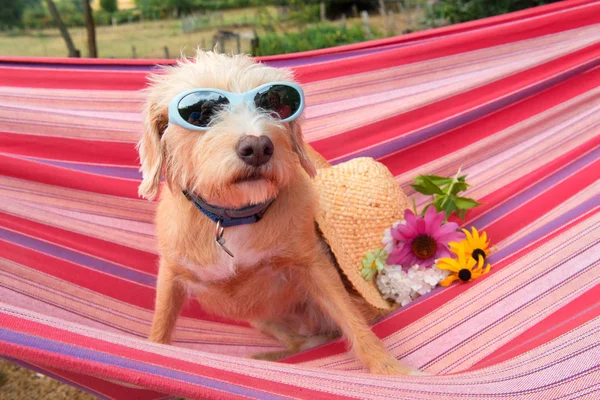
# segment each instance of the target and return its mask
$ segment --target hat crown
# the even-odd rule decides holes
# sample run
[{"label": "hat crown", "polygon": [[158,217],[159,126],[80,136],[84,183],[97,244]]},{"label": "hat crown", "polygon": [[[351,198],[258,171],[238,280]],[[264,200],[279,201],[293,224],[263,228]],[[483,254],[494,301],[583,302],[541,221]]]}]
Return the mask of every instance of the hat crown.
[{"label": "hat crown", "polygon": [[318,174],[314,181],[319,198],[319,205],[316,219],[325,240],[329,246],[343,272],[354,287],[368,303],[377,308],[386,310],[392,308],[391,304],[383,299],[374,281],[366,281],[361,275],[362,261],[367,253],[377,248],[382,248],[382,239],[386,229],[390,228],[394,223],[403,219],[404,210],[409,207],[408,199],[387,167],[371,158],[361,157],[331,167],[319,169]]}]

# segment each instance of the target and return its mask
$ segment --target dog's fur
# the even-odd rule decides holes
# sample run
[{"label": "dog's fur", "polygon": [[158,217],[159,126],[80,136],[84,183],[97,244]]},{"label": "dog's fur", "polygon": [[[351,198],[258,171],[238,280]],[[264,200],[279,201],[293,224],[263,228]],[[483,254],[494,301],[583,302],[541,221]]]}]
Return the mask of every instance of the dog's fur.
[{"label": "dog's fur", "polygon": [[[233,92],[243,92],[272,81],[294,81],[290,70],[265,66],[246,56],[229,56],[199,51],[194,60],[181,59],[178,64],[152,76],[145,109],[145,130],[138,146],[143,177],[139,190],[141,196],[152,200],[158,196],[161,177],[165,178],[166,185],[161,192],[156,218],[160,257],[155,313],[149,340],[160,343],[170,343],[176,321],[186,295],[193,294],[205,310],[221,316],[244,321],[281,341],[288,349],[282,352],[263,354],[255,357],[273,360],[316,345],[343,333],[357,356],[373,374],[407,374],[411,372],[387,352],[382,343],[372,332],[368,324],[381,315],[357,295],[346,288],[330,254],[315,225],[316,196],[310,179],[317,173],[303,142],[300,119],[283,124],[257,111],[250,111],[244,106],[222,112],[214,125],[206,132],[191,131],[176,125],[168,125],[167,109],[169,101],[182,91],[193,88],[217,88]],[[232,258],[215,244],[215,224],[199,211],[182,193],[182,188],[194,192],[212,204],[229,208],[236,208],[276,198],[260,223],[225,228],[226,245],[236,257]],[[276,148],[271,160],[259,169],[264,178],[259,180],[246,180],[254,172],[236,156],[236,144],[245,135],[267,135]]]}]

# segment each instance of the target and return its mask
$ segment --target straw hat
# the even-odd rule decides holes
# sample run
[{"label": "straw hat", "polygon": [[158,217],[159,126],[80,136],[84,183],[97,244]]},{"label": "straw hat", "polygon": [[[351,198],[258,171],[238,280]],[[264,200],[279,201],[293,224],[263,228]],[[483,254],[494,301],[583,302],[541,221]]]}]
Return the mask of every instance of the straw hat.
[{"label": "straw hat", "polygon": [[392,226],[394,222],[402,220],[405,209],[409,208],[409,201],[387,167],[371,158],[357,158],[331,167],[325,159],[310,147],[306,151],[317,167],[318,173],[314,181],[320,199],[317,223],[341,270],[356,290],[369,304],[378,309],[389,310],[393,308],[392,304],[384,300],[376,285],[375,280],[367,281],[361,275],[362,261],[367,253],[383,247],[382,240],[385,230]]}]

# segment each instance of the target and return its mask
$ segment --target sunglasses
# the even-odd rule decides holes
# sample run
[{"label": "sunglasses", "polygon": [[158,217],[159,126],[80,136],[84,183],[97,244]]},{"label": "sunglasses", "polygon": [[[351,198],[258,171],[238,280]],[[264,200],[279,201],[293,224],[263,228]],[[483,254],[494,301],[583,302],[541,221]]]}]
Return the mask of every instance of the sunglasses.
[{"label": "sunglasses", "polygon": [[282,122],[289,122],[299,117],[304,108],[304,93],[298,85],[288,82],[271,82],[244,93],[233,93],[217,89],[207,89],[201,88],[189,90],[179,94],[169,103],[169,123],[174,123],[187,129],[194,130],[208,130],[217,113],[229,107],[244,103],[248,105],[251,110],[261,110]]}]

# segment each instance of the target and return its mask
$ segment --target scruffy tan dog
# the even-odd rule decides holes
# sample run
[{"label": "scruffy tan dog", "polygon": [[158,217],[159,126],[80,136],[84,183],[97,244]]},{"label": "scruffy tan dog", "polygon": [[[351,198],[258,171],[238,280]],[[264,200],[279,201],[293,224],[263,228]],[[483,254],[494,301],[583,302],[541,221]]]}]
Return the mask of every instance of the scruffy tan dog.
[{"label": "scruffy tan dog", "polygon": [[[193,294],[205,310],[221,316],[244,321],[281,341],[288,350],[255,356],[260,358],[273,360],[316,345],[341,334],[346,337],[356,355],[374,374],[412,374],[412,370],[403,366],[389,354],[367,324],[380,315],[344,286],[333,260],[316,227],[315,216],[317,198],[310,179],[317,173],[307,152],[312,150],[303,142],[299,119],[284,123],[272,113],[240,103],[235,107],[214,108],[211,123],[202,131],[193,130],[182,123],[169,123],[169,106],[180,93],[199,88],[213,88],[235,93],[244,93],[271,82],[295,82],[289,70],[265,66],[246,56],[229,56],[199,51],[194,60],[182,60],[164,72],[152,76],[145,111],[145,131],[138,145],[143,179],[138,192],[150,200],[158,196],[161,177],[165,178],[165,185],[161,191],[156,220],[160,256],[155,313],[149,340],[169,344],[185,296]],[[216,214],[258,212],[257,222],[217,229],[215,221],[199,210],[198,205]],[[190,113],[190,120],[201,125],[199,113],[193,119]],[[223,234],[220,245],[215,240]],[[279,106],[275,98],[271,106]]]}]

